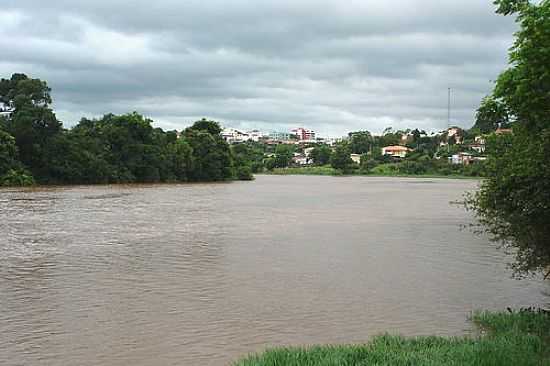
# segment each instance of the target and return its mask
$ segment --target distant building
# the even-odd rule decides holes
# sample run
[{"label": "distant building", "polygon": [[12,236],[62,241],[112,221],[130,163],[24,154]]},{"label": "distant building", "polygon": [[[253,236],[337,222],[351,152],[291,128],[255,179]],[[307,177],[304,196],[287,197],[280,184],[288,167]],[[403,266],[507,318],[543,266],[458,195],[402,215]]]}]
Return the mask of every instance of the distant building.
[{"label": "distant building", "polygon": [[447,130],[447,140],[454,137],[456,144],[462,144],[463,140],[463,130],[457,127],[452,127]]},{"label": "distant building", "polygon": [[266,134],[258,130],[253,130],[246,133],[249,137],[249,140],[252,141],[257,142],[268,137]]},{"label": "distant building", "polygon": [[476,136],[474,142],[474,143],[469,145],[469,148],[477,152],[478,153],[484,153],[486,149],[486,140],[484,136]]},{"label": "distant building", "polygon": [[382,155],[388,155],[388,156],[404,158],[412,149],[408,148],[404,146],[399,146],[395,145],[397,146],[391,146],[383,147],[382,150]]},{"label": "distant building", "polygon": [[247,134],[232,128],[226,128],[222,130],[221,135],[224,139],[224,140],[230,144],[246,142],[250,139],[250,136]]},{"label": "distant building", "polygon": [[486,140],[485,136],[479,135],[480,136],[476,136],[474,140],[475,142],[476,143],[485,145],[486,144]]},{"label": "distant building", "polygon": [[308,147],[310,148],[305,148],[304,151],[305,156],[308,157],[309,157],[311,153],[315,148],[313,147]]},{"label": "distant building", "polygon": [[315,132],[312,130],[307,129],[303,128],[299,127],[301,128],[292,129],[291,132],[297,137],[299,141],[314,141],[315,139]]},{"label": "distant building", "polygon": [[310,164],[310,161],[309,157],[304,154],[295,153],[293,159],[292,157],[292,162],[296,165],[304,166]]},{"label": "distant building", "polygon": [[353,162],[357,164],[360,164],[361,160],[361,155],[359,154],[350,154],[350,157]]},{"label": "distant building", "polygon": [[11,104],[12,103],[8,104],[1,102],[0,103],[0,116],[10,116],[15,110]]},{"label": "distant building", "polygon": [[495,134],[500,135],[508,134],[512,134],[513,132],[513,130],[509,128],[498,128],[495,132]]},{"label": "distant building", "polygon": [[270,134],[269,132],[268,138],[272,140],[283,141],[287,141],[291,139],[291,134],[286,132],[271,132]]},{"label": "distant building", "polygon": [[485,144],[471,144],[470,143],[469,148],[476,152],[481,154],[485,152],[486,148]]},{"label": "distant building", "polygon": [[475,160],[472,154],[463,152],[460,152],[449,157],[449,159],[452,164],[459,165],[468,165],[472,163]]},{"label": "distant building", "polygon": [[327,138],[317,138],[317,142],[319,143],[323,143],[330,146],[334,146],[336,144],[345,140],[347,138],[342,137],[336,138],[331,137]]}]

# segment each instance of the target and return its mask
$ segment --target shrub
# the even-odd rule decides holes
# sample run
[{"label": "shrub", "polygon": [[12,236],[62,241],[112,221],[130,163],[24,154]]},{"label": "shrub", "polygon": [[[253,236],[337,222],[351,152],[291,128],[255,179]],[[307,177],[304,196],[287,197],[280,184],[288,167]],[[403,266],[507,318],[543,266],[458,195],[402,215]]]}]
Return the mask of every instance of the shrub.
[{"label": "shrub", "polygon": [[34,179],[30,173],[22,169],[11,169],[4,175],[0,179],[0,186],[30,186],[35,184]]}]

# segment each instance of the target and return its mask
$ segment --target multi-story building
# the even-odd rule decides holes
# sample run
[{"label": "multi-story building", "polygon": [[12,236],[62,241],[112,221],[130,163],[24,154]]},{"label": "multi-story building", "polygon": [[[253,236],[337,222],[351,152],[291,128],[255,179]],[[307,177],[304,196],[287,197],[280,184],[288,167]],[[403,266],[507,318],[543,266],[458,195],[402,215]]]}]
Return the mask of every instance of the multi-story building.
[{"label": "multi-story building", "polygon": [[315,131],[307,129],[300,127],[301,128],[296,128],[291,130],[292,134],[293,134],[301,141],[311,141],[315,140]]},{"label": "multi-story building", "polygon": [[267,136],[272,140],[283,141],[287,141],[291,139],[291,134],[286,132],[272,132]]}]

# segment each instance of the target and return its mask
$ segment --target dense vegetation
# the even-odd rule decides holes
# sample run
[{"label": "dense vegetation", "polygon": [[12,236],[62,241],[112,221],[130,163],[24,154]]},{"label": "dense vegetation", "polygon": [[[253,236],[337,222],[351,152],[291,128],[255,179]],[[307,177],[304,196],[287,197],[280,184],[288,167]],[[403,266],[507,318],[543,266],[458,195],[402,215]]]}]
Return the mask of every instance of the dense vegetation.
[{"label": "dense vegetation", "polygon": [[506,15],[515,14],[520,27],[509,56],[511,66],[499,76],[492,95],[486,98],[480,108],[483,126],[491,115],[494,120],[509,123],[513,126],[513,134],[499,138],[494,137],[490,140],[489,158],[487,162],[487,177],[478,193],[469,199],[469,207],[475,210],[484,229],[507,248],[513,249],[517,259],[514,266],[519,275],[544,271],[550,275],[550,54],[550,1],[546,0],[533,4],[526,0],[497,0],[498,13]]},{"label": "dense vegetation", "polygon": [[51,102],[50,89],[44,81],[30,78],[22,74],[14,74],[11,78],[0,80],[0,103],[10,111],[0,116],[0,185],[28,185],[37,182],[43,184],[80,184],[103,183],[158,182],[212,181],[235,179],[251,179],[254,167],[251,161],[242,159],[242,150],[233,151],[220,135],[221,127],[215,122],[202,119],[179,134],[174,131],[166,131],[152,126],[152,121],[135,112],[123,115],[108,114],[98,119],[83,119],[71,129],[65,129],[50,107]]},{"label": "dense vegetation", "polygon": [[310,366],[375,365],[381,366],[418,365],[490,365],[494,366],[507,365],[550,365],[550,314],[540,311],[526,310],[512,313],[478,313],[473,316],[473,321],[488,333],[478,338],[463,337],[459,338],[428,337],[408,338],[386,335],[375,337],[370,343],[363,345],[339,346],[317,346],[309,348],[283,348],[270,350],[260,355],[253,355],[236,363],[235,366]]}]

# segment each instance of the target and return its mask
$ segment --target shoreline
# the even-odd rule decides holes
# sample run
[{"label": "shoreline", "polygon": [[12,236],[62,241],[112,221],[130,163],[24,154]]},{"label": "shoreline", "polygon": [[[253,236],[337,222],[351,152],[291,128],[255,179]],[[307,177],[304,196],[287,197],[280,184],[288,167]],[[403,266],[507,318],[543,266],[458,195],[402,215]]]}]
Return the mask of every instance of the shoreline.
[{"label": "shoreline", "polygon": [[[238,182],[253,182],[255,179],[247,180],[241,180],[235,179],[233,180],[203,181],[181,182],[159,182],[153,183],[143,182],[121,183],[69,184],[37,184],[26,186],[0,186],[0,190],[28,190],[48,188],[87,187],[121,187],[125,186],[134,187],[138,186],[143,187],[165,186],[186,185],[220,184],[228,184]],[[308,173],[290,172],[286,173],[274,172],[253,173],[253,177],[260,176],[314,176],[339,177],[343,178],[348,177],[363,177],[388,178],[445,179],[472,180],[482,181],[484,177],[475,177],[456,175],[391,175],[369,174],[322,174]]]},{"label": "shoreline", "polygon": [[427,174],[395,174],[391,175],[377,174],[365,174],[361,173],[355,174],[325,173],[320,172],[298,171],[302,168],[286,168],[287,171],[281,170],[270,172],[264,172],[253,175],[280,176],[319,176],[342,177],[373,177],[396,178],[421,178],[444,179],[448,179],[481,180],[485,179],[484,177],[480,177],[460,175],[449,175]]},{"label": "shoreline", "polygon": [[377,336],[365,344],[329,345],[306,347],[288,347],[269,349],[263,352],[249,355],[233,363],[232,366],[270,366],[274,365],[297,366],[378,365],[378,366],[409,365],[535,365],[550,364],[550,312],[542,310],[525,309],[518,311],[498,312],[475,312],[470,319],[480,330],[479,336],[445,337],[431,336],[405,337],[386,334]]}]

